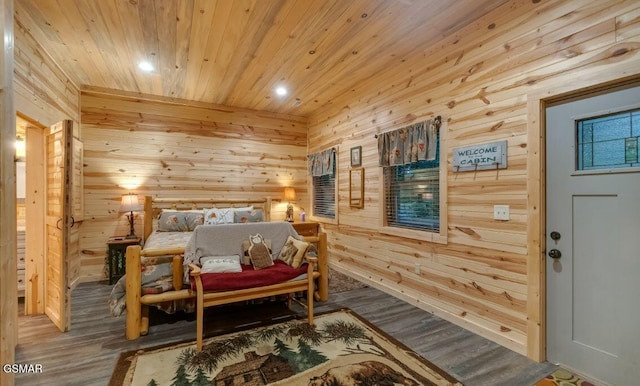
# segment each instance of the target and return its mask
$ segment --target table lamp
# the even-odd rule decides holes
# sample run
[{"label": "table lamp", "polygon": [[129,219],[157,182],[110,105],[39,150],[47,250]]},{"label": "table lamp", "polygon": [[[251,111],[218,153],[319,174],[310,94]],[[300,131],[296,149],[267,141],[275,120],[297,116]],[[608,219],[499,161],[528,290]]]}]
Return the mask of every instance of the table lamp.
[{"label": "table lamp", "polygon": [[296,201],[296,193],[294,188],[292,187],[286,187],[284,191],[284,200],[289,202],[287,206],[286,214],[286,218],[285,221],[292,222],[294,222],[293,215],[293,206],[290,201]]},{"label": "table lamp", "polygon": [[129,234],[124,238],[129,239],[133,239],[137,238],[134,231],[134,216],[133,212],[142,210],[142,206],[138,200],[138,196],[132,193],[128,193],[130,194],[123,195],[121,201],[120,212],[129,212],[127,216],[129,223],[130,229]]}]

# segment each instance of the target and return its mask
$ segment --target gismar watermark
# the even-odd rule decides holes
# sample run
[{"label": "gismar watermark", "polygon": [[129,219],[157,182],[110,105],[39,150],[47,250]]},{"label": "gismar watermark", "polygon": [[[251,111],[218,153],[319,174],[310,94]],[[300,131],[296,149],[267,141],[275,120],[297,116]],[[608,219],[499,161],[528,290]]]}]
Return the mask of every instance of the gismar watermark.
[{"label": "gismar watermark", "polygon": [[13,364],[2,364],[2,370],[4,373],[25,374],[35,374],[43,372],[43,364],[15,363]]}]

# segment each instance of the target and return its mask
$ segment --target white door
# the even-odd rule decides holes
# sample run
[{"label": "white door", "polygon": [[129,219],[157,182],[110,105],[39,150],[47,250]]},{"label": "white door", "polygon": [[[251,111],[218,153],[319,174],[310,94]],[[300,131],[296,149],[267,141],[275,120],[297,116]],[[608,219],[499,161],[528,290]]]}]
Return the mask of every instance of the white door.
[{"label": "white door", "polygon": [[547,217],[546,229],[547,327],[547,359],[551,361],[613,385],[637,385],[640,378],[640,164],[638,160],[638,137],[640,133],[640,86],[554,105],[547,108],[546,135],[546,179]]}]

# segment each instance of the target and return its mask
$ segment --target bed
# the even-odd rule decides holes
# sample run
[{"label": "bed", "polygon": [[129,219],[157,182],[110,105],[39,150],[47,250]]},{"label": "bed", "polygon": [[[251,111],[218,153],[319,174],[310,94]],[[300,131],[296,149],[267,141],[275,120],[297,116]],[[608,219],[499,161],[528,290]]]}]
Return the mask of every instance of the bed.
[{"label": "bed", "polygon": [[[202,212],[205,218],[215,212],[217,218],[234,219],[233,226],[243,227],[240,223],[249,222],[248,227],[261,225],[253,224],[258,214],[262,216],[263,222],[270,222],[271,202],[270,198],[252,200],[178,199],[144,197],[144,225],[143,230],[144,248],[140,246],[131,246],[127,248],[126,266],[126,275],[116,283],[109,301],[112,314],[126,313],[126,337],[131,340],[147,333],[149,324],[148,314],[149,306],[153,305],[168,312],[179,310],[195,311],[197,288],[195,276],[190,278],[188,264],[193,261],[185,261],[184,255],[198,222],[189,223]],[[312,291],[312,298],[323,301],[328,298],[327,259],[326,234],[320,232],[317,236],[309,237],[296,236],[315,246],[317,259],[312,262],[314,266]],[[230,303],[260,297],[261,292],[254,289],[242,289],[228,292],[225,296],[213,295],[213,299],[206,305]],[[160,230],[163,226],[160,220],[166,220],[172,212],[180,213],[179,230]],[[264,296],[280,293],[285,286],[267,289]],[[202,228],[212,228],[206,224]],[[233,211],[233,217],[228,213]]]}]

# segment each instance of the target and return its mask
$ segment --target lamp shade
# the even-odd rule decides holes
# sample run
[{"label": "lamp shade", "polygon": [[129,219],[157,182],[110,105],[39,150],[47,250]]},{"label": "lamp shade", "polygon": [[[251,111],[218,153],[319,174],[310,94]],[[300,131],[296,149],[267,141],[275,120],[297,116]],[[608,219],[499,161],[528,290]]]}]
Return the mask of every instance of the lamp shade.
[{"label": "lamp shade", "polygon": [[292,201],[296,200],[296,193],[294,188],[292,187],[286,187],[284,190],[284,200],[287,201]]},{"label": "lamp shade", "polygon": [[122,196],[121,204],[120,208],[120,212],[129,212],[138,211],[142,210],[142,206],[138,200],[138,196],[131,193]]}]

